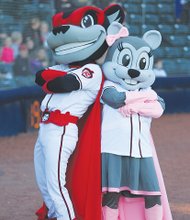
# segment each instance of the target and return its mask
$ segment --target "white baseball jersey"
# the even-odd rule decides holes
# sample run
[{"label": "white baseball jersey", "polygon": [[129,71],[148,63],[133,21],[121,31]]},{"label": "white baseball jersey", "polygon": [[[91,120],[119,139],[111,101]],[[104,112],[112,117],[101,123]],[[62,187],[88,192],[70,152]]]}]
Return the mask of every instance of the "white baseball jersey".
[{"label": "white baseball jersey", "polygon": [[53,97],[51,94],[47,94],[42,102],[41,106],[41,110],[44,111],[48,106],[49,111],[51,111],[60,110],[62,114],[63,113],[70,112],[70,114],[78,117],[81,118],[89,106],[94,102],[100,88],[101,83],[102,79],[102,72],[99,66],[95,64],[88,64],[78,69],[70,69],[68,66],[64,65],[57,65],[50,68],[51,69],[68,72],[68,74],[72,74],[75,75],[78,80],[80,84],[80,88],[79,90],[67,93],[63,93],[53,94]]},{"label": "white baseball jersey", "polygon": [[[147,157],[152,157],[152,152],[150,140],[150,129],[152,118],[148,117],[141,116],[137,114],[134,114],[129,117],[125,117],[120,113],[118,109],[115,109],[106,104],[103,105],[102,126],[102,130],[101,151],[103,152],[126,156],[131,156],[136,158]],[[104,88],[114,87],[120,92],[128,92],[118,84],[109,81],[105,81]]]}]

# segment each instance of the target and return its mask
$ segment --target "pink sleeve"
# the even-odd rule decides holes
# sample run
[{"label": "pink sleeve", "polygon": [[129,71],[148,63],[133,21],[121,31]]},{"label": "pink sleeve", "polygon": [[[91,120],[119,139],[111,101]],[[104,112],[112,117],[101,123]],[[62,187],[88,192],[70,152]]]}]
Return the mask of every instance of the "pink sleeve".
[{"label": "pink sleeve", "polygon": [[150,90],[146,91],[130,91],[126,93],[126,98],[125,102],[126,104],[130,104],[138,102],[143,102],[157,100],[157,96],[156,92],[153,91],[153,90]]},{"label": "pink sleeve", "polygon": [[157,101],[150,101],[148,102],[139,102],[130,104],[126,104],[126,105],[120,108],[119,107],[119,111],[123,116],[128,117],[132,114],[139,114],[143,116],[155,118],[159,118],[163,113],[163,109],[159,102]]},{"label": "pink sleeve", "polygon": [[124,107],[119,108],[119,112],[125,117],[129,117],[132,114],[141,114],[139,115],[155,118],[159,118],[163,113],[163,109],[159,102],[157,100],[157,93],[152,90],[148,90],[144,91],[131,91],[126,93],[126,98],[125,103],[126,103]]},{"label": "pink sleeve", "polygon": [[134,111],[137,111],[137,113],[143,116],[145,116],[155,118],[159,118],[163,113],[163,109],[161,105],[158,101],[151,101],[153,102],[149,102],[143,103],[136,108],[136,106],[133,106],[132,109],[134,108]]}]

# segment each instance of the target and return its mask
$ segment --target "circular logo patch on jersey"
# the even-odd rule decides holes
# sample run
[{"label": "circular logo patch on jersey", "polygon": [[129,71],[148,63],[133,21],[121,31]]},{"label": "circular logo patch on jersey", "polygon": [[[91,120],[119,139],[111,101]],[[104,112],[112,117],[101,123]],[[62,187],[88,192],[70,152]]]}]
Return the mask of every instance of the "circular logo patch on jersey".
[{"label": "circular logo patch on jersey", "polygon": [[86,78],[92,78],[93,76],[93,74],[94,72],[88,68],[86,68],[82,70],[82,76],[84,76]]}]

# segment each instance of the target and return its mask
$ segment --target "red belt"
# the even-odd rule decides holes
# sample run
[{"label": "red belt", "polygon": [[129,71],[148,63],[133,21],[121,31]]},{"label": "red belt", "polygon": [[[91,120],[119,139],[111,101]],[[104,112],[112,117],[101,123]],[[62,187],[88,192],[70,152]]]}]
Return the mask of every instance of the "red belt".
[{"label": "red belt", "polygon": [[70,124],[68,123],[72,123],[76,124],[78,120],[78,117],[70,115],[70,112],[67,112],[64,114],[61,113],[60,110],[51,111],[51,112],[47,110],[45,110],[42,115],[41,122],[46,124],[51,123],[52,123],[59,126],[64,126]]}]

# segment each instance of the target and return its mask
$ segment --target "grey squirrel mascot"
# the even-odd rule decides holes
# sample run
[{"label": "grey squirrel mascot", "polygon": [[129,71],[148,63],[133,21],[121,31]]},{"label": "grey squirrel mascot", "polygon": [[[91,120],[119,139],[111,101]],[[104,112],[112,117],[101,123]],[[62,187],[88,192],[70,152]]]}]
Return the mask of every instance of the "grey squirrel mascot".
[{"label": "grey squirrel mascot", "polygon": [[163,99],[158,96],[151,88],[155,80],[155,75],[152,69],[153,65],[153,52],[161,43],[161,35],[158,31],[154,30],[147,31],[142,38],[130,36],[127,29],[117,22],[113,22],[108,28],[107,43],[110,46],[103,65],[103,71],[106,78],[104,84],[101,99],[103,104],[101,142],[102,162],[102,185],[103,197],[102,206],[102,220],[171,220],[172,218],[160,168],[151,136],[150,129],[152,118],[157,118],[161,116],[165,108]]}]

